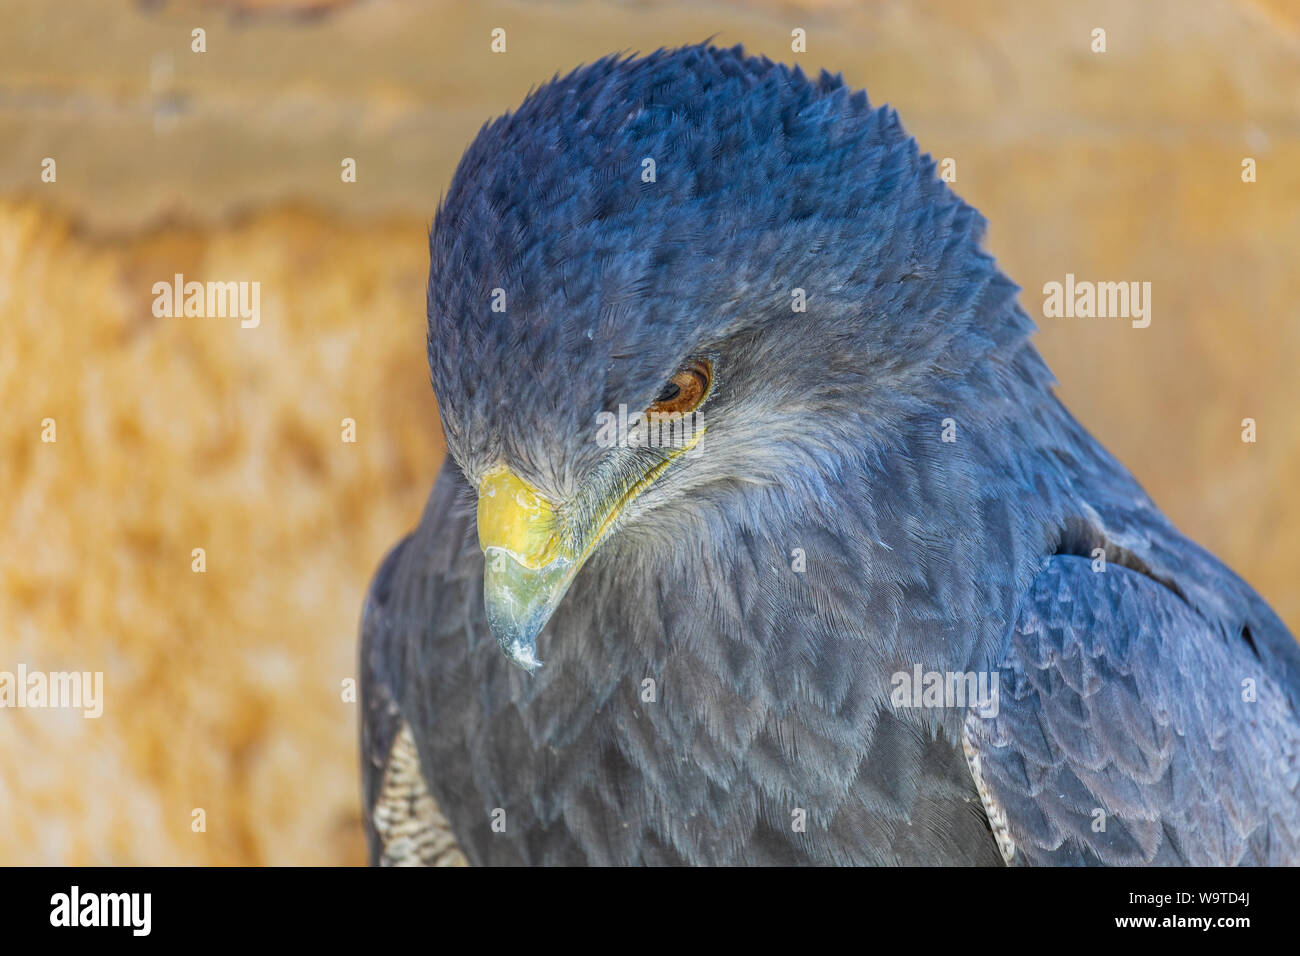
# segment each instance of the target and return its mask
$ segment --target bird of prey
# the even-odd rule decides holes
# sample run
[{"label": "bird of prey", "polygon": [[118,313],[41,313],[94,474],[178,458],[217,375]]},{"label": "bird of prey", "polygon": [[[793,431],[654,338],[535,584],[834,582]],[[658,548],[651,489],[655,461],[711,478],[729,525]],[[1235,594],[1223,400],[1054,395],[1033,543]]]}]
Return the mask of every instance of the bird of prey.
[{"label": "bird of prey", "polygon": [[1062,407],[1013,285],[981,246],[986,221],[944,184],[895,116],[825,72],[816,78],[737,49],[702,45],[596,62],[534,90],[518,109],[485,126],[464,155],[432,225],[427,296],[428,358],[449,452],[418,527],[382,561],[365,603],[361,631],[363,796],[373,862],[389,864],[1300,864],[1300,649],[1276,615],[1240,578],[1174,528],[1124,468]]}]

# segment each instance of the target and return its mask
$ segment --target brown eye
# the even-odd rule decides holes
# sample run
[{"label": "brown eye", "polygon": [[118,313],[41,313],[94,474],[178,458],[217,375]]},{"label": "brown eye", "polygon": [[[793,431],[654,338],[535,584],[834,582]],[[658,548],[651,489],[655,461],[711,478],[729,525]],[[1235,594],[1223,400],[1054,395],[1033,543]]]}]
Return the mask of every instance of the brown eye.
[{"label": "brown eye", "polygon": [[661,414],[688,413],[694,410],[703,400],[711,384],[712,372],[711,363],[705,359],[695,359],[676,373],[666,384],[647,411]]}]

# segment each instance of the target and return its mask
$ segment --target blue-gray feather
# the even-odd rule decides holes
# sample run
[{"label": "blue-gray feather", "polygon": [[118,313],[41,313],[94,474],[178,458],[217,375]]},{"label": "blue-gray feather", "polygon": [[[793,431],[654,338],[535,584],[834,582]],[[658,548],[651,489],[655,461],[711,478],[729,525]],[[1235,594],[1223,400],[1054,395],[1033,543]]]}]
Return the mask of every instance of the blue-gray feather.
[{"label": "blue-gray feather", "polygon": [[1099,573],[1088,559],[1062,555],[1049,561],[1026,595],[1003,661],[1000,705],[994,717],[968,720],[990,798],[1006,814],[1016,862],[1197,865],[1294,864],[1300,852],[1300,728],[1295,719],[1295,695],[1239,634],[1220,630],[1171,590],[1148,577],[1114,565]]},{"label": "blue-gray feather", "polygon": [[[1243,581],[1175,531],[1124,469],[1080,427],[1057,400],[1014,286],[980,247],[985,221],[942,183],[895,117],[825,73],[819,79],[736,51],[700,46],[589,65],[534,92],[518,110],[484,127],[462,161],[430,235],[429,359],[450,453],[420,525],[376,581],[362,635],[367,700],[392,700],[413,731],[429,787],[472,863],[993,863],[1001,858],[963,751],[966,709],[893,707],[891,674],[925,670],[1005,673],[1004,715],[979,740],[986,779],[1027,862],[1295,859],[1295,776],[1300,651],[1277,618]],[[485,624],[472,487],[500,459],[558,501],[575,492],[606,453],[590,438],[597,411],[647,405],[684,356],[704,347],[720,355],[704,455],[655,483],[662,505],[618,528],[589,560],[539,639],[545,666],[531,678],[506,661]],[[1262,695],[1255,711],[1230,699],[1252,661]],[[1099,548],[1112,568],[1106,575],[1061,570]],[[1095,805],[1116,820],[1103,842],[1085,835]],[[362,747],[382,747],[392,721],[375,718]],[[791,313],[792,289],[806,290],[808,312]],[[943,442],[943,419],[957,421],[958,441]],[[1040,719],[1055,728],[1048,740],[1029,733]],[[656,160],[655,182],[641,180],[644,158]],[[806,572],[791,570],[792,550],[806,554]],[[492,311],[493,290],[505,291],[506,312]]]}]

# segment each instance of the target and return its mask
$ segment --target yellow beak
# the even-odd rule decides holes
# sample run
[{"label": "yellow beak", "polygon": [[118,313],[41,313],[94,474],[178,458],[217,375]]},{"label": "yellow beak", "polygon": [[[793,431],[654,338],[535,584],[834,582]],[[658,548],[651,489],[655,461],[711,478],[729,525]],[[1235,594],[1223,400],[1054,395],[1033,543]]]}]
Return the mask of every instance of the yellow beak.
[{"label": "yellow beak", "polygon": [[478,527],[480,545],[485,555],[484,597],[488,623],[503,652],[517,664],[532,673],[539,665],[535,652],[536,637],[562,599],[586,555],[565,546],[554,506],[529,484],[503,466],[488,473],[479,484]]},{"label": "yellow beak", "polygon": [[610,498],[598,510],[603,516],[588,528],[567,527],[553,505],[538,490],[502,465],[485,474],[478,487],[478,540],[485,556],[484,593],[487,621],[501,649],[511,660],[531,673],[541,664],[536,657],[536,638],[561,601],[582,566],[630,501],[652,484],[677,456],[694,448],[705,433],[701,425],[684,444],[669,451],[645,473],[630,477],[625,485],[610,489]]}]

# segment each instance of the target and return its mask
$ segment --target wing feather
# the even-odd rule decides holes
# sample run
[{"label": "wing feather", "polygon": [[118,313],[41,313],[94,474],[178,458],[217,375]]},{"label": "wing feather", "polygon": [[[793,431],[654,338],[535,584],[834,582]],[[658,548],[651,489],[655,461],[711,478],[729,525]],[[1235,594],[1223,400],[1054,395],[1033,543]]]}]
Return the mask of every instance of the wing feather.
[{"label": "wing feather", "polygon": [[444,528],[449,516],[458,516],[457,499],[463,485],[453,463],[447,463],[436,485],[420,528],[397,545],[383,561],[372,582],[362,615],[360,648],[361,720],[360,734],[364,817],[372,865],[468,865],[450,824],[430,790],[427,769],[421,765],[416,733],[411,721],[419,718],[402,707],[413,641],[423,628],[439,624],[453,626],[440,612],[439,580],[447,575],[464,528]]},{"label": "wing feather", "polygon": [[969,715],[965,730],[968,761],[1005,858],[1014,863],[1170,864],[1300,864],[1300,725],[1288,687],[1265,670],[1242,636],[1217,629],[1174,592],[1147,576],[1114,564],[1097,574],[1086,559],[1059,555],[1049,560],[1028,591],[999,669],[999,700],[994,716]]}]

